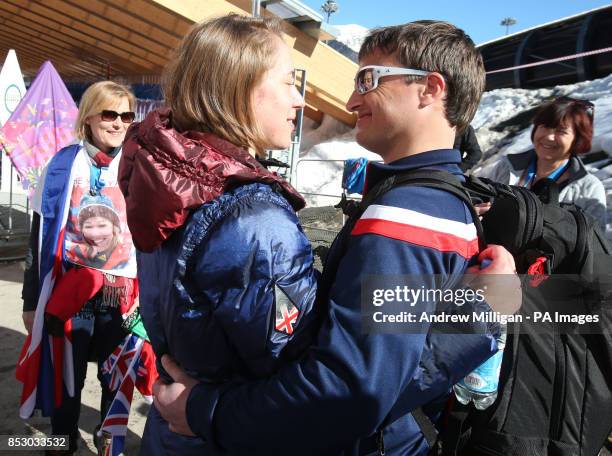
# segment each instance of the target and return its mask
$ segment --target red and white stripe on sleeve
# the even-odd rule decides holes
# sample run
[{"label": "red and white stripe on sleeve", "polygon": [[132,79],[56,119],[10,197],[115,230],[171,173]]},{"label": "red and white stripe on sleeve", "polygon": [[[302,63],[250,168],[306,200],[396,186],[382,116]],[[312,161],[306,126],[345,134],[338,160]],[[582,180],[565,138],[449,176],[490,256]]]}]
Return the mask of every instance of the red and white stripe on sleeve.
[{"label": "red and white stripe on sleeve", "polygon": [[432,248],[442,252],[454,252],[468,259],[479,252],[477,232],[474,224],[450,220],[429,215],[412,210],[391,206],[372,204],[365,211],[352,230],[351,235],[375,234],[425,247]]}]

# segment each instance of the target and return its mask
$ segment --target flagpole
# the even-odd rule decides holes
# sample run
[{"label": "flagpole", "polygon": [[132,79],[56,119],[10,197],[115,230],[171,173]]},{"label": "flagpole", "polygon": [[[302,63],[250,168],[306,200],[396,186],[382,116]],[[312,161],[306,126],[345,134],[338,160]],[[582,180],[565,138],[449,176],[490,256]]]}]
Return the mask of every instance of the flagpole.
[{"label": "flagpole", "polygon": [[13,195],[13,166],[11,162],[10,164],[10,177],[9,198],[9,206],[8,221],[8,225],[9,233],[12,232],[12,217]]}]

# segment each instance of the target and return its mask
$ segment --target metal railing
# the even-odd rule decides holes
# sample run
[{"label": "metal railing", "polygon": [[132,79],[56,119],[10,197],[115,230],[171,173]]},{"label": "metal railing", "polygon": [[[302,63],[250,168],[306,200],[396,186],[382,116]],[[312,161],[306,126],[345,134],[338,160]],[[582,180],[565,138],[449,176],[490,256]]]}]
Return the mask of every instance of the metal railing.
[{"label": "metal railing", "polygon": [[[315,193],[311,192],[307,192],[300,190],[298,181],[297,176],[297,169],[301,163],[306,162],[319,162],[340,163],[344,164],[345,160],[329,159],[310,159],[306,158],[298,160],[296,167],[296,176],[295,180],[292,184],[300,193],[304,195],[315,196],[332,197],[336,197],[341,198],[343,194],[349,199],[360,200],[360,197],[354,197],[344,193],[344,190],[340,185],[340,192],[337,194]],[[382,160],[376,160],[376,162],[382,163]],[[342,166],[341,172],[342,174],[344,166]]]},{"label": "metal railing", "polygon": [[[9,192],[0,193],[0,261],[14,261],[24,259],[28,244],[31,223],[32,213],[27,195],[23,193],[16,193],[14,186],[14,176],[15,170],[11,163],[9,176],[10,181]],[[20,197],[24,201],[17,201]]]}]

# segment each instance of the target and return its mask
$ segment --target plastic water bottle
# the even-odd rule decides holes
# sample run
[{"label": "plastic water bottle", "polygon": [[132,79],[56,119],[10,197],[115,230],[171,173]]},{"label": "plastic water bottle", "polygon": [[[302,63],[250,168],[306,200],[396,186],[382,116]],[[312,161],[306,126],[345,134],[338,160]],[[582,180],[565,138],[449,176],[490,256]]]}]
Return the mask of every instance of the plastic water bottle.
[{"label": "plastic water bottle", "polygon": [[484,410],[494,403],[497,397],[498,384],[506,338],[507,329],[506,325],[501,325],[501,333],[497,340],[498,350],[495,354],[453,387],[457,399],[460,403],[466,405],[472,400],[476,409],[480,410]]}]

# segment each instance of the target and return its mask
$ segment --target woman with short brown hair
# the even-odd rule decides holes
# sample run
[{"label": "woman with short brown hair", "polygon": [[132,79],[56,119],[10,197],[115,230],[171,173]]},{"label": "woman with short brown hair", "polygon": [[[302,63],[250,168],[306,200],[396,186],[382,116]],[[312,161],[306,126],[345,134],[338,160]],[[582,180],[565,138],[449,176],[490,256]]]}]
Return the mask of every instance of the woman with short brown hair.
[{"label": "woman with short brown hair", "polygon": [[531,187],[542,178],[550,178],[558,183],[560,191],[559,196],[560,202],[575,204],[597,220],[601,227],[605,230],[606,218],[606,198],[604,186],[601,181],[587,170],[579,156],[590,150],[593,133],[594,105],[590,101],[566,97],[561,97],[543,105],[534,117],[531,138],[534,148],[524,153],[506,155],[480,170],[476,175],[507,184]]}]

